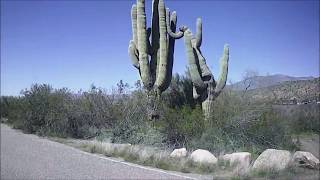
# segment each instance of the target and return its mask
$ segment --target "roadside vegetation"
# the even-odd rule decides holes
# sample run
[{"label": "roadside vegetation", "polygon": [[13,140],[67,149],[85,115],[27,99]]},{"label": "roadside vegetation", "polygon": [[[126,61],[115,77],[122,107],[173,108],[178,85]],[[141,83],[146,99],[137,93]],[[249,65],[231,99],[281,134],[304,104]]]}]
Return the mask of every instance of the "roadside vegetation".
[{"label": "roadside vegetation", "polygon": [[[200,105],[192,97],[192,84],[187,75],[175,75],[169,88],[163,95],[159,108],[160,119],[156,121],[149,121],[147,115],[147,98],[145,93],[142,89],[140,81],[135,82],[134,88],[120,80],[115,89],[107,90],[93,86],[87,91],[71,92],[68,88],[56,89],[46,84],[34,84],[28,89],[21,91],[21,96],[1,96],[1,118],[6,119],[6,123],[27,133],[33,133],[42,136],[88,140],[94,140],[97,144],[82,144],[81,148],[89,152],[99,153],[104,155],[121,157],[128,161],[161,168],[186,172],[212,172],[215,168],[200,167],[195,169],[193,164],[189,160],[174,161],[156,156],[151,156],[145,160],[139,156],[140,146],[150,146],[169,151],[175,148],[185,147],[190,151],[200,148],[208,150],[217,155],[239,151],[249,151],[255,157],[267,148],[294,150],[299,150],[299,143],[292,140],[295,135],[308,133],[320,135],[319,110],[319,104],[311,104],[291,107],[276,106],[271,102],[257,102],[245,91],[235,91],[227,87],[215,101],[214,114],[208,121],[204,121]],[[104,143],[130,143],[132,148],[121,151],[114,149],[107,153],[105,147],[101,147]]]},{"label": "roadside vegetation", "polygon": [[115,157],[120,158],[128,162],[132,162],[137,164],[154,167],[166,170],[170,170],[183,172],[188,173],[192,172],[195,173],[207,173],[215,171],[215,172],[224,170],[217,165],[207,164],[198,164],[194,162],[188,158],[173,158],[169,156],[171,152],[169,149],[165,150],[157,147],[140,145],[123,144],[119,144],[109,143],[93,140],[74,140],[70,139],[68,140],[55,138],[54,140],[81,149],[86,152],[104,155],[108,157]]},{"label": "roadside vegetation", "polygon": [[97,140],[85,140],[73,139],[57,138],[55,137],[50,139],[80,149],[86,152],[92,153],[108,157],[115,157],[122,161],[131,162],[136,164],[158,168],[165,170],[176,171],[187,173],[209,174],[213,175],[213,179],[232,179],[236,180],[261,178],[266,179],[302,179],[307,176],[310,179],[318,179],[320,172],[313,170],[290,165],[287,169],[280,171],[273,170],[269,171],[253,171],[247,172],[234,166],[231,166],[230,163],[225,161],[219,157],[217,164],[196,163],[189,157],[170,157],[171,149],[165,149],[157,147],[141,145],[121,144],[117,144],[99,141]]}]

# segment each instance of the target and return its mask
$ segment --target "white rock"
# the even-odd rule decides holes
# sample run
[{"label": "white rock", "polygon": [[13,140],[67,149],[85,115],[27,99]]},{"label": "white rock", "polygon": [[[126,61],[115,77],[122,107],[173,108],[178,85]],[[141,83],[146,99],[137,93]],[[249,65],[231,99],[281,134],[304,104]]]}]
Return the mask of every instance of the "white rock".
[{"label": "white rock", "polygon": [[178,149],[175,149],[170,155],[170,157],[180,158],[181,157],[186,157],[187,156],[187,152],[186,148],[182,148]]},{"label": "white rock", "polygon": [[223,156],[222,155],[222,159],[225,161],[229,161],[230,162],[230,166],[240,166],[246,168],[248,168],[250,166],[251,158],[251,153],[247,152],[236,152],[238,153],[227,154]]},{"label": "white rock", "polygon": [[257,158],[253,165],[252,169],[260,171],[261,170],[283,170],[288,167],[289,164],[291,160],[291,154],[290,152],[285,150],[267,149]]},{"label": "white rock", "polygon": [[217,159],[213,154],[206,150],[200,149],[193,151],[190,156],[191,159],[195,162],[199,163],[203,163],[216,164],[218,160]]},{"label": "white rock", "polygon": [[230,163],[230,166],[234,167],[233,172],[234,175],[243,175],[248,173],[251,161],[251,153],[247,152],[236,152],[238,153],[227,154],[222,156],[222,160]]},{"label": "white rock", "polygon": [[292,158],[292,160],[293,164],[298,166],[310,168],[314,169],[318,169],[320,168],[319,159],[317,159],[314,155],[309,152],[302,151],[298,151],[296,152],[295,152]]}]

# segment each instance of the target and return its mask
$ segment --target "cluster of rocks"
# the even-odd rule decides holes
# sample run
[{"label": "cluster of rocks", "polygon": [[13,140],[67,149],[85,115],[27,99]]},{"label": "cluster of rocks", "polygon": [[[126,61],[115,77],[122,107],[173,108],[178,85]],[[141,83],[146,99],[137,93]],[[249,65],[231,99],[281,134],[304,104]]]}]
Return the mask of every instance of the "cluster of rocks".
[{"label": "cluster of rocks", "polygon": [[[200,149],[193,151],[190,155],[190,159],[197,163],[202,163],[215,164],[219,161],[218,160],[213,154],[206,150]],[[186,157],[188,156],[188,152],[187,152],[186,148],[181,148],[179,149],[175,149],[170,155],[170,157],[177,158],[181,158]]]},{"label": "cluster of rocks", "polygon": [[[206,150],[199,149],[192,152],[189,157],[192,161],[199,163],[216,164],[218,163],[218,159],[224,162],[228,162],[231,167],[235,167],[233,169],[240,173],[246,173],[251,170],[260,171],[266,171],[271,170],[280,171],[285,169],[290,166],[295,166],[308,168],[315,169],[320,169],[319,159],[318,159],[312,154],[308,152],[300,151],[296,151],[294,154],[286,150],[266,149],[253,163],[251,153],[247,152],[238,152],[230,154],[226,154],[216,158],[213,154]],[[171,157],[176,158],[184,158],[188,157],[188,152],[187,152],[186,148],[182,148],[176,149],[170,154]]]}]

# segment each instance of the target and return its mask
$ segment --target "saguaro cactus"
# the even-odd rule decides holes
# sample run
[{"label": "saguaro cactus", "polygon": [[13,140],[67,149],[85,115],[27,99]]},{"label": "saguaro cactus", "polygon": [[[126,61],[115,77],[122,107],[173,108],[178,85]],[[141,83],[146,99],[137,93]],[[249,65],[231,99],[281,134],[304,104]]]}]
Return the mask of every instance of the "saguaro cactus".
[{"label": "saguaro cactus", "polygon": [[[139,74],[143,83],[145,89],[147,90],[149,98],[149,108],[150,106],[149,114],[152,118],[157,116],[156,109],[157,111],[157,100],[163,91],[167,89],[171,81],[172,75],[173,59],[175,39],[183,38],[185,27],[181,27],[177,33],[176,30],[177,17],[175,12],[170,13],[169,9],[165,7],[163,0],[153,0],[152,5],[152,28],[146,28],[145,0],[137,0],[137,4],[133,5],[131,10],[132,32],[133,39],[129,43],[129,54],[131,58],[133,66],[139,70]],[[150,41],[150,34],[151,36],[151,44]]]},{"label": "saguaro cactus", "polygon": [[213,102],[217,96],[221,93],[222,89],[225,87],[227,78],[228,71],[229,51],[229,46],[227,45],[224,46],[224,52],[221,58],[220,71],[220,76],[218,81],[216,82],[212,73],[208,67],[200,49],[202,41],[202,22],[199,17],[197,20],[197,28],[195,37],[193,37],[192,32],[188,28],[184,34],[184,39],[188,61],[188,69],[190,73],[193,84],[193,97],[200,100],[202,104],[202,107],[205,118],[207,120],[211,117],[213,110]]}]

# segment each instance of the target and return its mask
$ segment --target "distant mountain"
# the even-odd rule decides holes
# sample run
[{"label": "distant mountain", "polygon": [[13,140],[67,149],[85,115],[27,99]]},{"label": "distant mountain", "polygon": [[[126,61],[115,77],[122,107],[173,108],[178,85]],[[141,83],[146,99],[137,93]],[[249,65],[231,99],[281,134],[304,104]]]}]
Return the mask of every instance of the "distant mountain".
[{"label": "distant mountain", "polygon": [[282,82],[291,81],[307,80],[311,80],[315,78],[311,76],[309,77],[295,77],[279,74],[274,74],[276,75],[262,76],[254,76],[231,85],[228,87],[234,90],[251,90],[255,89],[268,87],[278,85],[282,83]]},{"label": "distant mountain", "polygon": [[276,104],[297,103],[304,103],[315,102],[320,101],[320,78],[314,78],[310,80],[301,80],[287,81],[276,84],[268,87],[252,89],[247,91],[243,91],[244,94],[252,100],[258,102],[256,101],[263,102],[271,102]]}]

